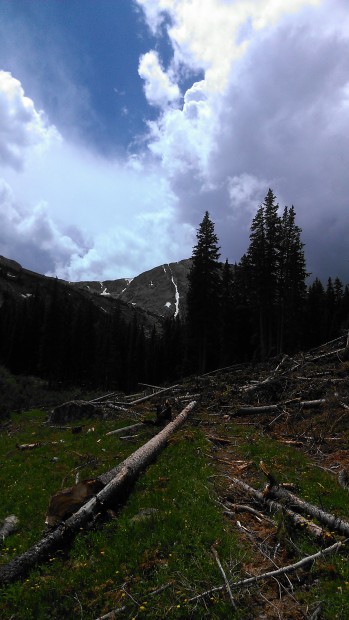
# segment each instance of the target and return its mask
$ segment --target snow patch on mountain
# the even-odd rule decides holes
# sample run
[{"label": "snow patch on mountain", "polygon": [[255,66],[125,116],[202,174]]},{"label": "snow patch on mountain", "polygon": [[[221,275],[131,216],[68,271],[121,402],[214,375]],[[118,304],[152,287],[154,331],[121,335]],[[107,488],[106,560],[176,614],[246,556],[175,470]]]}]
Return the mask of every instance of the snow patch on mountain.
[{"label": "snow patch on mountain", "polygon": [[176,283],[174,280],[173,273],[171,268],[169,264],[168,265],[171,276],[171,281],[175,289],[175,309],[174,318],[176,318],[178,316],[179,312],[179,301],[180,297],[177,284]]}]

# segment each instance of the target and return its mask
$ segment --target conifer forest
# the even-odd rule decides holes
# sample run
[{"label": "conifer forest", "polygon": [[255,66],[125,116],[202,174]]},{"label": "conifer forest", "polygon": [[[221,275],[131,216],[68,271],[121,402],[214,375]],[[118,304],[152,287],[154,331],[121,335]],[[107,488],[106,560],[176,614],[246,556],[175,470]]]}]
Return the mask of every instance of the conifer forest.
[{"label": "conifer forest", "polygon": [[155,327],[148,333],[138,321],[128,322],[116,310],[113,315],[101,313],[92,303],[70,293],[56,280],[52,279],[50,291],[44,296],[38,294],[20,303],[5,295],[0,311],[0,363],[16,374],[38,376],[51,382],[117,389],[130,392],[139,381],[160,384],[198,372],[202,373],[239,362],[258,362],[280,354],[305,350],[336,337],[348,326],[349,310],[349,288],[337,278],[322,282],[313,274],[307,273],[304,249],[294,207],[286,207],[281,211],[273,192],[270,188],[262,205],[258,208],[251,224],[249,246],[239,263],[233,265],[221,260],[219,243],[210,214],[206,212],[197,230],[197,241],[193,248],[187,295],[187,310],[186,315],[164,320],[160,329]]}]

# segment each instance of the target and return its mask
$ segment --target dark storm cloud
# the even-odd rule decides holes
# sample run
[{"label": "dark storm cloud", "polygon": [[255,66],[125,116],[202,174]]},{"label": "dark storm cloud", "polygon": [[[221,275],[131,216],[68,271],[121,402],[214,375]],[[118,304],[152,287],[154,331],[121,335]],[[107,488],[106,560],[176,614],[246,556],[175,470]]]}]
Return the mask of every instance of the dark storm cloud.
[{"label": "dark storm cloud", "polygon": [[[239,259],[248,246],[249,228],[253,215],[271,186],[276,194],[281,208],[294,204],[298,223],[302,228],[308,267],[313,274],[323,278],[336,274],[349,282],[349,251],[346,246],[349,235],[349,150],[347,146],[349,131],[349,40],[344,19],[342,2],[322,3],[319,10],[282,20],[277,27],[262,30],[255,34],[241,60],[233,64],[229,77],[229,85],[219,101],[213,97],[209,103],[214,120],[203,125],[199,132],[212,132],[205,166],[200,168],[192,157],[192,167],[178,168],[172,174],[172,186],[182,208],[182,217],[197,223],[207,208],[215,222],[222,246],[222,255],[234,261]],[[162,122],[162,154],[175,132]]]}]

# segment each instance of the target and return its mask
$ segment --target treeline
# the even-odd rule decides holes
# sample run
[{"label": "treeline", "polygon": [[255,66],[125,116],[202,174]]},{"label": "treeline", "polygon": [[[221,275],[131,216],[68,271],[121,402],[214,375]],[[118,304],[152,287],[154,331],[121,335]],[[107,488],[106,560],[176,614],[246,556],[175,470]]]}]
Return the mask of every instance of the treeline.
[{"label": "treeline", "polygon": [[122,318],[119,310],[104,312],[89,299],[77,291],[73,291],[57,280],[49,280],[44,288],[38,288],[37,292],[30,297],[21,300],[5,293],[0,310],[0,363],[16,375],[30,375],[45,378],[54,389],[58,389],[60,384],[71,385],[83,385],[89,388],[102,388],[129,391],[137,386],[138,381],[150,381],[161,380],[165,377],[159,370],[166,367],[158,364],[157,357],[161,355],[161,340],[154,332],[150,338],[145,335],[143,327],[138,324],[136,316],[131,323]]},{"label": "treeline", "polygon": [[281,214],[274,193],[270,189],[252,222],[248,250],[237,265],[220,262],[220,248],[213,224],[207,211],[197,231],[197,242],[193,249],[187,301],[187,316],[166,321],[161,330],[146,333],[135,317],[130,323],[116,310],[105,312],[82,294],[53,279],[41,290],[21,301],[4,292],[0,312],[0,363],[15,374],[41,377],[57,388],[60,384],[112,389],[128,392],[134,390],[139,382],[161,385],[192,373],[201,373],[238,362],[259,361],[275,355],[309,349],[335,337],[345,328],[349,328],[349,289],[337,277],[324,285],[316,278],[310,286],[306,286],[307,274],[300,228],[296,225],[296,215],[293,207],[285,207]]},{"label": "treeline", "polygon": [[189,275],[188,314],[183,329],[186,335],[187,362],[191,370],[204,372],[211,369],[241,361],[261,360],[283,353],[290,353],[311,348],[337,336],[341,330],[349,327],[349,289],[337,278],[328,280],[325,286],[317,278],[309,287],[305,286],[308,276],[301,237],[301,230],[297,225],[294,207],[285,207],[281,214],[273,192],[270,188],[264,201],[257,211],[251,225],[249,248],[238,264],[232,266],[226,261],[222,268],[217,237],[214,231],[214,226],[207,211],[197,233],[197,243],[193,249],[193,265]]}]

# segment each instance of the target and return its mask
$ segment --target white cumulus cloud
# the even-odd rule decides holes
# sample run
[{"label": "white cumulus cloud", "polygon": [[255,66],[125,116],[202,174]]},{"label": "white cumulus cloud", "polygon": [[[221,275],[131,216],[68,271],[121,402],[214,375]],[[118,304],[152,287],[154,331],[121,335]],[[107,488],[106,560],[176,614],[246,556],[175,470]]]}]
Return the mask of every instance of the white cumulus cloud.
[{"label": "white cumulus cloud", "polygon": [[166,15],[170,18],[166,26],[175,51],[176,60],[195,69],[204,69],[210,89],[221,91],[226,87],[232,64],[242,56],[253,37],[254,31],[275,25],[283,16],[298,12],[301,8],[319,4],[322,0],[295,0],[288,2],[281,0],[204,0],[136,0],[143,9],[150,27],[155,32]]},{"label": "white cumulus cloud", "polygon": [[20,168],[23,164],[28,150],[34,147],[45,147],[54,139],[58,139],[59,135],[55,128],[48,125],[42,112],[36,110],[33,102],[29,97],[25,96],[21,83],[8,72],[4,71],[0,71],[0,164],[10,166],[16,168]]},{"label": "white cumulus cloud", "polygon": [[169,73],[165,72],[160,63],[158,55],[153,49],[145,54],[140,58],[139,69],[139,75],[145,82],[144,88],[147,99],[150,104],[161,107],[165,106],[170,102],[177,101],[180,96],[180,91],[178,85],[173,81],[173,77]]},{"label": "white cumulus cloud", "polygon": [[9,124],[9,131],[2,134],[3,145],[10,151],[16,144],[15,163],[7,157],[5,162],[0,160],[0,253],[19,262],[32,270],[70,280],[95,280],[134,276],[167,260],[176,260],[182,249],[189,255],[193,236],[192,228],[178,219],[176,212],[176,199],[163,172],[148,159],[141,155],[120,159],[106,159],[77,144],[70,144],[58,135],[54,129],[43,121],[43,114],[37,113],[33,101],[26,97],[20,82],[11,76],[6,76],[8,89],[3,88],[3,106],[8,111],[13,108],[15,120]]}]

